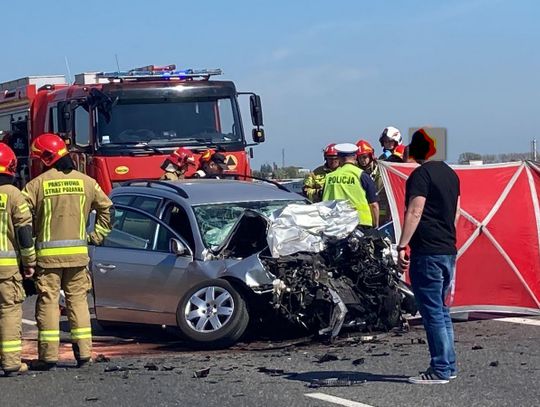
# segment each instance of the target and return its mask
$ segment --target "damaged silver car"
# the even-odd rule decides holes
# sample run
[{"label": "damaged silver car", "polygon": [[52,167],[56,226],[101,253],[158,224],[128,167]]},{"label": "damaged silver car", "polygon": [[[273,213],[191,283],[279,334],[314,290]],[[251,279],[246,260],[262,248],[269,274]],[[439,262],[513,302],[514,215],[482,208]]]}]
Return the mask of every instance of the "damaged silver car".
[{"label": "damaged silver car", "polygon": [[299,252],[277,257],[269,247],[268,236],[272,216],[279,208],[309,204],[300,196],[273,184],[225,180],[200,179],[171,182],[155,181],[131,182],[113,190],[111,197],[114,203],[113,229],[102,246],[90,248],[96,318],[101,322],[124,322],[175,326],[184,338],[202,345],[221,347],[235,343],[247,329],[250,320],[277,317],[320,335],[336,336],[344,325],[368,330],[388,329],[399,324],[403,310],[411,312],[414,305],[410,292],[399,279],[391,254],[388,239],[376,234],[366,235],[356,229],[345,238],[324,238],[324,249],[313,252]]}]

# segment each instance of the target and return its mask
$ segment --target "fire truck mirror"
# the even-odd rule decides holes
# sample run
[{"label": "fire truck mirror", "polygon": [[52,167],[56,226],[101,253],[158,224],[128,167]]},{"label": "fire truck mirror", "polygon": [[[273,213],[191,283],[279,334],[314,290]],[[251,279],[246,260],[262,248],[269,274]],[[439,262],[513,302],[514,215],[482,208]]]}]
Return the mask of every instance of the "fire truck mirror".
[{"label": "fire truck mirror", "polygon": [[263,126],[263,121],[262,106],[261,101],[259,96],[255,94],[254,94],[250,96],[250,108],[252,121],[253,125],[259,127],[259,126]]},{"label": "fire truck mirror", "polygon": [[254,142],[257,143],[261,143],[265,141],[265,136],[264,129],[258,128],[256,128],[252,130],[252,137]]}]

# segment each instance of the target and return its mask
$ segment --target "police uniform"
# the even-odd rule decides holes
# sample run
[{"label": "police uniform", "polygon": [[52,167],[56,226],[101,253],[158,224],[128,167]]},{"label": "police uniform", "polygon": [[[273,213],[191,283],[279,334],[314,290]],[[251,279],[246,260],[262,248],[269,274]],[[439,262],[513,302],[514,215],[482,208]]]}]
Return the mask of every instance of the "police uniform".
[{"label": "police uniform", "polygon": [[307,176],[304,182],[303,191],[304,195],[312,202],[320,202],[322,199],[326,176],[333,171],[324,165],[320,165],[322,166],[317,167],[314,171]]},{"label": "police uniform", "polygon": [[[111,228],[110,219],[110,209],[112,202],[101,189],[95,180],[75,170],[60,171],[55,168],[51,168],[28,183],[23,192],[34,215],[35,223],[37,264],[36,277],[36,286],[38,293],[36,305],[36,317],[38,328],[38,349],[40,362],[56,363],[58,359],[60,337],[58,304],[60,289],[64,290],[66,296],[67,314],[70,324],[74,355],[78,362],[88,361],[91,357],[92,336],[87,298],[87,294],[91,288],[91,279],[87,269],[89,260],[87,243],[100,244]],[[87,236],[86,225],[89,214],[92,209],[96,211],[95,231]]]},{"label": "police uniform", "polygon": [[22,326],[22,304],[25,298],[22,282],[23,278],[20,271],[19,257],[23,267],[35,267],[36,261],[36,255],[32,239],[32,217],[29,207],[20,191],[15,186],[8,184],[0,185],[0,345],[1,367],[7,373],[20,371],[21,367],[21,356],[22,342],[21,338]]},{"label": "police uniform", "polygon": [[[353,163],[346,163],[327,175],[323,195],[323,201],[332,200],[348,200],[353,207],[358,211],[359,222],[360,226],[373,227],[373,221],[370,207],[370,203],[377,202],[376,194],[373,193],[375,187],[369,175]],[[339,156],[356,154],[357,148],[354,144],[344,143],[335,146]],[[369,189],[369,200],[368,198],[367,189]]]}]

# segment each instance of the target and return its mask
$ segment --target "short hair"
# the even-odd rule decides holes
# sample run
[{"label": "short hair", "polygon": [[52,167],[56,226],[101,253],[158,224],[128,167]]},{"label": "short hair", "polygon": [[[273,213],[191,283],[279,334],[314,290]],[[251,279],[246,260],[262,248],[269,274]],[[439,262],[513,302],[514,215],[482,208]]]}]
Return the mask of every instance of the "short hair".
[{"label": "short hair", "polygon": [[412,136],[411,141],[408,147],[408,153],[409,157],[419,160],[426,160],[436,154],[435,140],[428,135],[424,129],[418,129]]}]

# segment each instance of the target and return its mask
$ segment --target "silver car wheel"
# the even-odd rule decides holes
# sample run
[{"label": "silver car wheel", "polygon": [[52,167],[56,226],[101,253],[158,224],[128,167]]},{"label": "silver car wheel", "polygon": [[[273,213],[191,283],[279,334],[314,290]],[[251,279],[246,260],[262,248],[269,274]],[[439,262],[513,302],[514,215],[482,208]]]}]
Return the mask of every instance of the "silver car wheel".
[{"label": "silver car wheel", "polygon": [[208,333],[216,331],[220,329],[229,322],[234,312],[234,301],[231,295],[226,289],[216,286],[209,286],[201,289],[194,293],[190,298],[185,307],[184,312],[185,319],[189,327],[197,332]]}]

